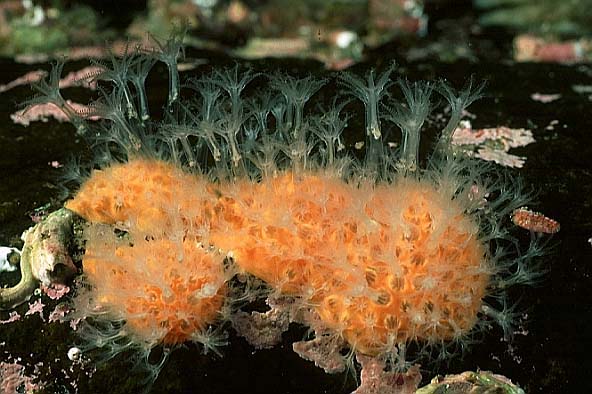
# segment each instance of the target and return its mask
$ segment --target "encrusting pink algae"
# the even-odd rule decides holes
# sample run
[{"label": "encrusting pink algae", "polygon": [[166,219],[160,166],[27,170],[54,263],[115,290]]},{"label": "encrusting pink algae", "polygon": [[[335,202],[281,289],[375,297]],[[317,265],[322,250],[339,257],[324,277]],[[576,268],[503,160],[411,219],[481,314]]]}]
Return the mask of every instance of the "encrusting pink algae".
[{"label": "encrusting pink algae", "polygon": [[[363,78],[350,74],[340,75],[341,95],[357,97],[366,107],[366,157],[360,160],[347,153],[341,135],[348,125],[340,103],[315,113],[306,104],[325,82],[279,74],[271,76],[270,90],[247,93],[244,88],[261,75],[234,67],[187,81],[195,99],[183,99],[177,76],[170,81],[172,85],[162,121],[153,121],[147,108],[143,83],[154,53],[134,53],[113,61],[98,78],[113,82],[111,90],[100,87],[103,99],[89,115],[101,115],[101,123],[86,122],[81,115],[72,116],[79,132],[89,138],[97,151],[95,163],[66,207],[86,219],[83,281],[74,302],[76,316],[88,318],[81,334],[89,348],[102,348],[106,359],[126,349],[136,349],[155,379],[161,366],[148,363],[148,354],[157,345],[169,350],[190,340],[202,345],[206,352],[224,344],[225,325],[248,299],[266,296],[290,298],[303,316],[312,316],[306,323],[314,334],[342,341],[352,353],[379,358],[396,368],[426,356],[445,359],[451,353],[450,344],[460,345],[475,332],[497,321],[508,338],[512,333],[512,311],[506,308],[508,286],[535,281],[539,274],[533,261],[543,253],[537,236],[523,252],[510,232],[510,214],[530,199],[515,180],[490,170],[490,165],[467,158],[455,150],[450,140],[465,108],[480,96],[480,89],[456,91],[444,84],[398,82],[403,101],[393,99],[392,67],[379,75],[371,71]],[[434,106],[430,97],[438,92],[449,104],[451,116],[423,169],[418,156],[421,127]],[[37,87],[45,95],[32,102],[50,101],[72,115],[55,82],[60,75],[54,75]],[[181,44],[174,38],[164,45],[156,58],[174,69]],[[402,141],[396,152],[382,141],[386,130],[395,126],[402,131]],[[264,288],[237,285],[237,276],[256,278]],[[405,347],[412,343],[420,344],[418,354],[408,354]]]}]

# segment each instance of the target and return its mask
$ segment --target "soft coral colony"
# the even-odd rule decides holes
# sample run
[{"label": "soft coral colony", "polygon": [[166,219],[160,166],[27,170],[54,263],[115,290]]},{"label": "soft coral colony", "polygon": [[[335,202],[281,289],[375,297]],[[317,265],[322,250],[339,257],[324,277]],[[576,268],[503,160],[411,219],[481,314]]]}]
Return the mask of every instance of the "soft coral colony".
[{"label": "soft coral colony", "polygon": [[[449,141],[466,107],[479,97],[481,88],[456,91],[443,83],[392,81],[392,67],[381,73],[369,72],[363,77],[345,73],[337,77],[341,95],[329,106],[316,109],[307,101],[321,89],[325,81],[279,74],[268,77],[235,67],[211,72],[185,82],[182,93],[176,62],[181,49],[180,41],[171,39],[158,52],[129,54],[106,65],[98,78],[112,82],[109,89],[101,85],[102,98],[91,108],[104,120],[90,123],[70,109],[58,89],[59,67],[38,88],[45,94],[34,102],[49,100],[66,111],[97,152],[87,176],[75,176],[82,184],[66,206],[86,220],[82,283],[73,301],[77,316],[86,318],[80,333],[89,348],[99,348],[106,359],[128,349],[137,349],[139,363],[151,370],[150,380],[156,378],[161,365],[147,362],[151,349],[162,345],[167,351],[187,341],[197,342],[206,352],[224,344],[225,322],[235,322],[238,310],[248,300],[263,296],[290,299],[293,313],[310,328],[311,335],[341,344],[353,354],[375,357],[398,369],[424,357],[446,359],[467,343],[474,333],[496,322],[511,336],[513,311],[505,294],[509,286],[533,281],[539,274],[534,260],[542,254],[537,236],[523,249],[507,225],[511,213],[530,199],[518,182],[456,152]],[[434,106],[431,97],[440,94],[450,106],[450,117],[424,167],[419,164],[420,130]],[[347,152],[341,136],[349,118],[341,112],[352,96],[361,101],[366,109],[365,157],[359,158]],[[150,114],[144,82],[156,61],[165,62],[169,71],[169,96],[160,121]],[[398,128],[403,135],[397,151],[384,144],[384,134]],[[417,345],[413,354],[406,350],[410,344]],[[401,99],[393,99],[398,85]],[[265,89],[253,89],[254,81]]]}]

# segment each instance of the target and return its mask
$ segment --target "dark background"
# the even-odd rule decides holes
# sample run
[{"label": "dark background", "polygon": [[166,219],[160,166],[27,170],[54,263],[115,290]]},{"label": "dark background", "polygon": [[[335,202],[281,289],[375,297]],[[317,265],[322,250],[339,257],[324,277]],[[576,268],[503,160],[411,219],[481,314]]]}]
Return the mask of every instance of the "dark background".
[{"label": "dark background", "polygon": [[[516,289],[513,299],[520,299],[528,318],[525,324],[526,335],[517,335],[511,344],[501,341],[500,329],[488,333],[461,358],[456,358],[448,365],[422,370],[425,385],[434,375],[482,369],[506,375],[529,393],[592,393],[590,353],[592,349],[592,298],[591,294],[592,246],[588,241],[592,236],[592,103],[586,95],[573,92],[572,85],[592,85],[592,65],[582,64],[571,65],[516,63],[511,60],[512,32],[496,29],[471,29],[478,15],[469,1],[427,1],[425,11],[430,17],[428,36],[411,41],[395,41],[367,52],[365,61],[353,67],[354,72],[363,72],[371,67],[383,67],[394,60],[399,64],[398,73],[413,80],[445,78],[459,88],[471,76],[488,82],[486,96],[468,109],[478,117],[473,121],[474,128],[502,126],[532,129],[536,142],[511,153],[528,157],[524,168],[510,170],[539,192],[535,209],[559,221],[562,229],[551,241],[552,249],[544,259],[544,265],[549,271],[543,283],[536,287]],[[223,349],[223,357],[199,355],[193,345],[174,351],[153,388],[155,393],[349,393],[356,387],[353,379],[345,375],[328,375],[291,351],[291,343],[301,339],[306,331],[294,325],[284,336],[283,345],[270,350],[256,351],[241,338],[230,336],[231,345]],[[32,225],[27,213],[49,202],[60,204],[55,183],[60,170],[47,165],[52,160],[64,162],[70,154],[85,154],[86,149],[70,125],[53,122],[35,123],[27,128],[12,124],[9,116],[21,102],[33,93],[28,87],[20,87],[0,95],[0,245],[16,244],[22,231]],[[77,338],[65,324],[47,324],[34,315],[17,323],[0,326],[0,361],[12,354],[29,367],[42,360],[41,380],[49,382],[48,392],[74,392],[69,383],[77,379],[80,393],[137,393],[136,377],[123,355],[97,370],[91,380],[78,366],[71,369],[65,353]],[[432,58],[409,62],[404,58],[410,47],[425,47],[452,33],[450,26],[457,26],[476,55],[475,59],[444,63]],[[143,2],[101,1],[87,1],[115,26],[124,27],[133,13],[144,8]],[[335,77],[314,60],[264,60],[249,62],[256,70],[281,70]],[[6,83],[28,71],[49,65],[22,65],[5,58],[0,60],[0,83]],[[235,62],[220,53],[189,49],[186,56],[207,59],[208,65],[183,75],[198,74],[210,68]],[[166,92],[166,70],[161,66],[151,77],[150,85],[155,97]],[[529,96],[534,92],[562,94],[560,99],[548,104],[532,101]],[[68,89],[68,97],[78,101],[88,100],[88,93],[80,89]],[[84,61],[66,64],[65,73],[88,64]],[[544,129],[552,120],[559,120],[553,131]],[[361,134],[347,136],[351,142],[362,138]],[[426,135],[433,135],[436,129],[428,127]],[[0,319],[8,315],[0,311]]]}]

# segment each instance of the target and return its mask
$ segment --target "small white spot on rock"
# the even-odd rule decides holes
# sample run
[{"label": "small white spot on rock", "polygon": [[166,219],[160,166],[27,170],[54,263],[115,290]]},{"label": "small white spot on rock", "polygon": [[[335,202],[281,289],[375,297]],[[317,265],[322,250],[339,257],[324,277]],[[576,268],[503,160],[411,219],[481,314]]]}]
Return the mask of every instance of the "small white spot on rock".
[{"label": "small white spot on rock", "polygon": [[79,361],[81,357],[82,352],[79,348],[75,347],[73,347],[69,349],[67,354],[68,358],[72,361]]}]

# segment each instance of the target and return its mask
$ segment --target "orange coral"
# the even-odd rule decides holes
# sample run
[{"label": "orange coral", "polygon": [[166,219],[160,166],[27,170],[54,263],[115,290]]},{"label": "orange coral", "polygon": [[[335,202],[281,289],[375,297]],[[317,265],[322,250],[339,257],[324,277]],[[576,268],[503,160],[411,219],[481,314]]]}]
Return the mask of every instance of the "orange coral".
[{"label": "orange coral", "polygon": [[[118,241],[112,254],[103,247],[101,257],[96,242],[88,243],[84,264],[88,279],[95,285],[102,301],[118,308],[136,332],[154,328],[153,321],[168,329],[164,341],[177,342],[187,339],[191,333],[213,319],[221,303],[224,276],[221,261],[204,252],[198,243],[208,243],[230,254],[243,270],[260,278],[282,293],[297,296],[315,309],[324,327],[340,334],[359,352],[374,355],[387,351],[392,344],[415,340],[439,341],[463,335],[474,326],[489,279],[484,247],[477,237],[479,226],[466,216],[458,203],[431,184],[408,178],[394,184],[354,184],[345,182],[329,173],[285,171],[259,182],[239,179],[213,187],[199,177],[187,174],[162,162],[136,159],[127,164],[116,165],[95,174],[67,206],[90,220],[111,224],[122,223],[134,240],[131,247],[128,240]],[[206,282],[217,283],[215,295],[196,304],[186,299]]]}]

